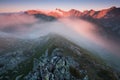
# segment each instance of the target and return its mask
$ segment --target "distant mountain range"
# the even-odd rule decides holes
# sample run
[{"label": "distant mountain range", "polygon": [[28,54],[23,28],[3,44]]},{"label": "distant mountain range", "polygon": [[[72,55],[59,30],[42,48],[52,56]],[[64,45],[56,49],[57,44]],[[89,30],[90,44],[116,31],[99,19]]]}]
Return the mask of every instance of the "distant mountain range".
[{"label": "distant mountain range", "polygon": [[92,10],[86,10],[82,12],[78,10],[74,9],[72,9],[68,11],[66,11],[56,8],[56,10],[52,11],[37,10],[31,10],[25,11],[26,13],[31,14],[43,14],[48,16],[52,16],[57,18],[62,17],[91,17],[97,19],[105,18],[105,19],[113,17],[117,17],[115,16],[120,17],[120,8],[116,8],[115,6],[107,9],[103,9],[98,11]]},{"label": "distant mountain range", "polygon": [[50,20],[54,20],[60,18],[72,17],[73,18],[83,19],[91,22],[96,24],[103,27],[99,27],[102,28],[104,31],[105,32],[110,35],[117,36],[117,38],[120,34],[120,7],[116,7],[114,6],[112,7],[107,9],[103,9],[98,11],[92,10],[86,10],[82,12],[78,10],[74,9],[72,9],[68,11],[66,11],[56,8],[56,10],[52,11],[36,10],[29,10],[24,12],[31,15],[39,16],[39,19],[42,15],[42,18],[46,19],[46,17],[48,21]]}]

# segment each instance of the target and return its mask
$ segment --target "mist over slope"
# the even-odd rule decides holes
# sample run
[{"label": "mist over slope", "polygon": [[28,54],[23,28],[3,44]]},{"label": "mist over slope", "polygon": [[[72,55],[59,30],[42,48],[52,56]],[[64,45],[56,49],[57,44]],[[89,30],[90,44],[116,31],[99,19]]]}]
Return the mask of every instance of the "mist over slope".
[{"label": "mist over slope", "polygon": [[[20,39],[36,39],[42,36],[44,36],[51,33],[55,33],[59,34],[64,37],[68,39],[78,45],[89,50],[89,51],[94,52],[92,53],[101,57],[105,60],[106,60],[109,65],[113,65],[113,67],[115,68],[119,68],[120,66],[119,59],[120,56],[119,51],[119,43],[112,41],[101,35],[100,30],[98,27],[98,25],[96,25],[90,22],[75,18],[63,18],[57,19],[53,21],[50,16],[38,16],[30,15],[25,13],[22,13],[18,14],[4,14],[0,15],[0,37],[12,37]],[[42,20],[42,18],[47,18],[44,20]],[[51,20],[49,21],[44,21],[46,20]],[[116,64],[114,65],[112,64]]]}]

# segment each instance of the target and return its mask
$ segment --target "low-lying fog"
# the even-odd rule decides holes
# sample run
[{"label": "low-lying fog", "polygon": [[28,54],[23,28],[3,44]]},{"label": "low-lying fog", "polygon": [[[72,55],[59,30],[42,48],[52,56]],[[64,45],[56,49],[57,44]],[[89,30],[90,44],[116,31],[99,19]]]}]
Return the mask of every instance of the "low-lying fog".
[{"label": "low-lying fog", "polygon": [[104,37],[99,34],[99,30],[97,26],[96,28],[97,25],[95,25],[89,22],[81,20],[82,19],[72,19],[68,18],[64,19],[60,19],[56,21],[48,22],[42,22],[42,20],[38,19],[33,16],[21,13],[17,14],[1,14],[0,17],[0,36],[4,37],[8,36],[10,37],[14,37],[28,39],[35,39],[41,37],[39,36],[44,36],[50,33],[56,33],[61,35],[70,40],[78,45],[87,49],[94,53],[95,55],[99,55],[101,57],[106,61],[112,66],[115,68],[120,70],[119,68],[120,66],[120,56],[119,52],[120,52],[119,48],[119,44],[116,44],[116,42],[111,41],[108,39]]}]

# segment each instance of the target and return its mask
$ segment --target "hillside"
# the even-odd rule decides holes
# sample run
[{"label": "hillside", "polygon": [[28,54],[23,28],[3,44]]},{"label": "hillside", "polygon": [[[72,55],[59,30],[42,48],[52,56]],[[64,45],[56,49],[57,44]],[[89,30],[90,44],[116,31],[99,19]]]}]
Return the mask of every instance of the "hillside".
[{"label": "hillside", "polygon": [[[66,77],[69,79],[66,80],[75,80],[79,79],[86,80],[119,80],[119,72],[117,72],[108,66],[106,64],[100,57],[92,55],[90,52],[76,45],[70,41],[59,35],[54,34],[50,34],[46,36],[39,39],[35,40],[35,43],[39,42],[37,43],[39,44],[33,44],[36,46],[32,47],[32,52],[34,49],[34,51],[31,56],[28,56],[27,59],[26,59],[20,63],[13,69],[11,69],[0,75],[0,79],[5,80],[14,80],[16,78],[17,80],[21,80],[25,79],[25,77],[28,77],[31,73],[35,72],[36,74],[36,68],[37,70],[38,66],[41,66],[45,64],[49,64],[50,63],[45,61],[48,59],[52,59],[51,60],[56,56],[54,55],[58,54],[57,58],[59,55],[64,56],[61,58],[63,58],[69,63],[65,63],[69,66],[70,70],[70,72],[68,68],[67,71],[68,73],[73,76],[74,79],[70,78],[70,76]],[[31,75],[31,76],[36,77],[41,77],[36,75]],[[55,73],[52,75],[61,75],[56,73]],[[48,70],[50,65],[47,66],[43,66],[46,67],[48,67]],[[62,67],[67,68],[63,64]],[[44,57],[46,54],[47,56],[44,59]],[[47,75],[50,73],[44,73]],[[42,59],[43,63],[40,62]],[[62,73],[65,74],[66,71]],[[56,80],[55,78],[51,80]],[[83,72],[80,71],[85,71],[85,73]],[[44,75],[41,76],[45,77]],[[49,78],[50,76],[46,77]],[[60,79],[60,77],[57,78]],[[64,78],[66,78],[65,77],[61,77]],[[56,66],[58,65],[57,63]],[[71,65],[74,64],[76,65]],[[43,70],[45,69],[44,67]],[[80,72],[77,71],[79,70]],[[36,80],[38,79],[33,79]],[[15,57],[17,57],[16,55]],[[26,78],[28,80],[30,79],[28,79]],[[34,40],[33,41],[34,43]],[[53,63],[54,65],[54,62]],[[60,70],[61,72],[61,69]],[[34,72],[31,72],[32,71]]]}]

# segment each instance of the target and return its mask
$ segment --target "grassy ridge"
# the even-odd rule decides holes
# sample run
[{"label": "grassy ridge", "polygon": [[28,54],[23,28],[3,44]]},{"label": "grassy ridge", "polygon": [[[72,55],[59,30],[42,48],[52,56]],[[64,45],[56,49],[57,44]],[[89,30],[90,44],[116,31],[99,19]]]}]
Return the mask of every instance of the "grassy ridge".
[{"label": "grassy ridge", "polygon": [[[50,37],[48,41],[43,44],[38,44],[38,46],[34,47],[33,47],[35,51],[33,55],[25,61],[19,64],[18,67],[12,70],[8,71],[8,73],[6,74],[2,74],[5,75],[10,76],[10,80],[15,80],[16,77],[20,75],[21,75],[23,76],[19,79],[22,80],[23,80],[23,77],[29,73],[31,71],[32,71],[33,68],[34,58],[38,59],[38,57],[39,59],[41,55],[45,53],[46,50],[48,50],[49,56],[55,48],[59,48],[63,50],[63,55],[66,56],[70,56],[76,61],[80,64],[81,69],[86,69],[88,72],[89,77],[91,78],[95,76],[96,76],[97,80],[98,80],[102,79],[98,76],[100,75],[97,75],[96,70],[100,70],[101,67],[107,67],[105,62],[99,57],[94,55],[92,55],[92,53],[88,51],[87,50],[80,47],[68,40],[60,36],[60,35],[51,34],[43,38],[47,39],[45,38]],[[77,51],[81,53],[79,54],[78,55],[74,49],[75,48],[76,48],[77,48]],[[107,72],[107,73],[105,74],[110,73],[111,69],[109,67],[107,71],[109,72]],[[102,73],[106,72],[105,70],[104,69],[101,73],[104,72]],[[17,71],[16,73],[13,71]],[[98,74],[102,75],[100,73]],[[115,80],[117,79],[112,79]],[[72,47],[74,48],[71,48]],[[113,74],[112,75],[113,77]]]}]

